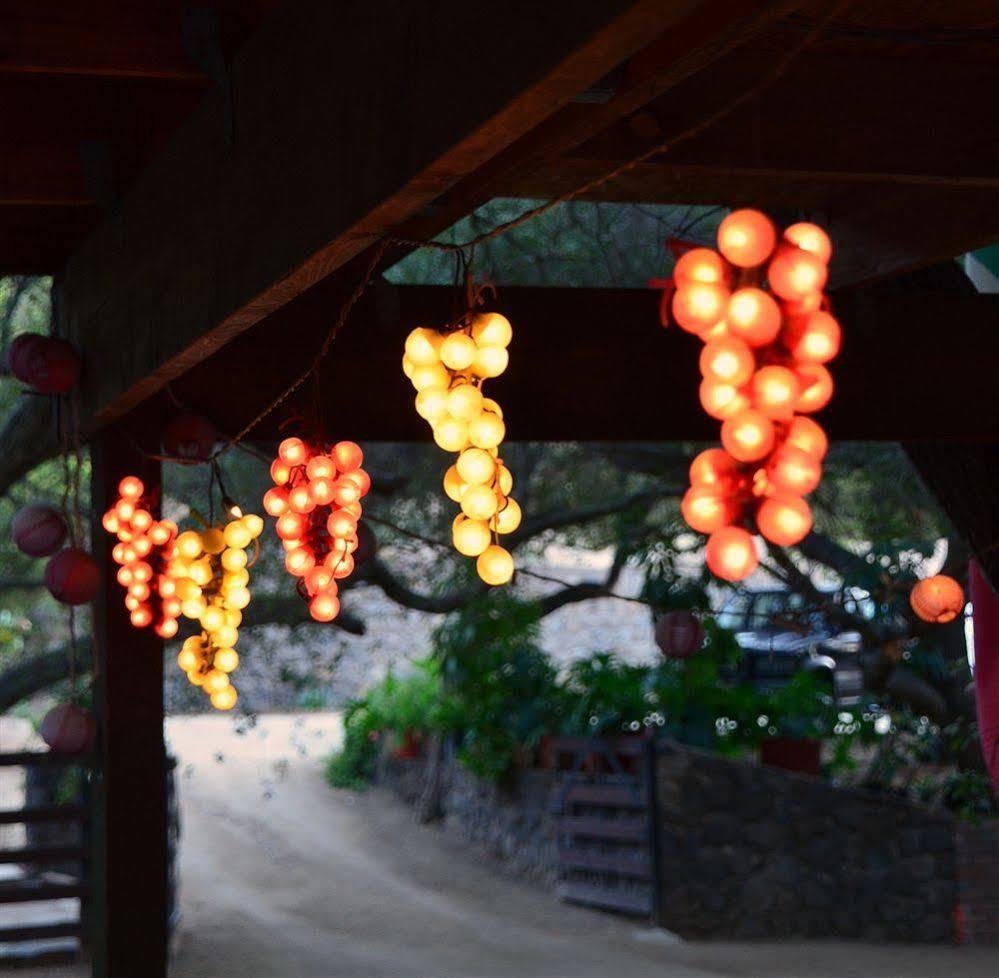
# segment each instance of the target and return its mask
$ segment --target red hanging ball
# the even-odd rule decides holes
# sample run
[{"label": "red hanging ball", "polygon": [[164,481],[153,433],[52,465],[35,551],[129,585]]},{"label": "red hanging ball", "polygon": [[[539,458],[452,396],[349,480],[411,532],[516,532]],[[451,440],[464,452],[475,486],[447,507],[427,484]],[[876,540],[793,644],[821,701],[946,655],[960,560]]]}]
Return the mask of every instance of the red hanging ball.
[{"label": "red hanging ball", "polygon": [[16,546],[24,553],[33,557],[43,557],[52,555],[63,546],[67,533],[67,528],[60,514],[50,507],[42,505],[30,505],[22,508],[15,515],[11,524],[12,537]]},{"label": "red hanging ball", "polygon": [[88,552],[75,548],[67,548],[52,556],[46,566],[44,576],[45,584],[54,598],[63,603],[75,605],[88,603],[96,596],[100,583],[100,570],[94,558]]},{"label": "red hanging ball", "polygon": [[34,335],[19,344],[15,341],[9,352],[11,370],[17,378],[28,384],[40,393],[50,395],[66,393],[76,386],[80,377],[81,362],[76,350],[66,341],[56,337]]},{"label": "red hanging ball", "polygon": [[51,750],[63,753],[79,754],[88,752],[92,746],[96,736],[96,721],[88,709],[69,703],[63,703],[52,708],[44,717],[40,726],[40,735]]},{"label": "red hanging ball", "polygon": [[35,355],[39,344],[46,338],[38,333],[23,333],[14,338],[7,348],[6,357],[8,368],[15,378],[24,383],[28,383],[29,366]]},{"label": "red hanging ball", "polygon": [[685,610],[672,610],[662,615],[656,620],[654,628],[654,637],[657,645],[665,656],[675,658],[688,658],[699,650],[703,644],[704,632],[699,620],[692,612]]},{"label": "red hanging ball", "polygon": [[207,419],[192,412],[186,412],[175,417],[168,422],[163,431],[162,441],[164,452],[180,461],[192,464],[205,461],[211,454],[218,439],[218,433],[214,425]]}]

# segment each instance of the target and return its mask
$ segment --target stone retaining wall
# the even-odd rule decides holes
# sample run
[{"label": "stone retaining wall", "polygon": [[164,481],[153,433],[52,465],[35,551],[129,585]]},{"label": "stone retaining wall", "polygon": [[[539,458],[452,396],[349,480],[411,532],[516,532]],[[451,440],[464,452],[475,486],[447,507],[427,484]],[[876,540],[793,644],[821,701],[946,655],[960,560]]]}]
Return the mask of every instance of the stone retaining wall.
[{"label": "stone retaining wall", "polygon": [[[446,828],[496,859],[506,872],[553,889],[557,875],[555,834],[548,806],[554,775],[552,771],[527,769],[518,771],[506,784],[494,785],[479,780],[454,761],[445,761],[442,776],[441,804]],[[424,759],[407,759],[385,756],[379,763],[378,781],[391,788],[408,804],[415,804],[421,793],[425,763]]]},{"label": "stone retaining wall", "polygon": [[823,781],[689,749],[667,746],[657,761],[657,803],[661,876],[660,919],[662,925],[686,937],[774,938],[795,935],[946,943],[954,939],[954,912],[957,901],[954,819],[946,813],[928,810],[891,797],[837,788]]}]

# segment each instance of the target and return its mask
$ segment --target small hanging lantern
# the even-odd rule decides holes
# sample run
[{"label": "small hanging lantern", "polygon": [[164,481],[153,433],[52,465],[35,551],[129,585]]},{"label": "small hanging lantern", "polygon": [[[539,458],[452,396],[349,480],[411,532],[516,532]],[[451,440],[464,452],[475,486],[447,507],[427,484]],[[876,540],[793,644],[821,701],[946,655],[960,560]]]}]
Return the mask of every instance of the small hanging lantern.
[{"label": "small hanging lantern", "polygon": [[957,581],[946,575],[936,575],[917,582],[910,591],[910,603],[914,612],[921,620],[932,623],[943,624],[954,620],[963,610],[966,602],[963,589]]},{"label": "small hanging lantern", "polygon": [[74,388],[78,382],[81,368],[80,357],[74,348],[61,338],[36,334],[20,334],[12,343],[8,351],[8,364],[13,375],[42,394],[65,394]]},{"label": "small hanging lantern", "polygon": [[666,657],[682,659],[688,658],[701,649],[704,638],[704,630],[698,617],[689,610],[671,610],[659,616],[654,624],[654,637],[657,645]]},{"label": "small hanging lantern", "polygon": [[185,412],[173,418],[165,425],[162,436],[162,444],[164,453],[182,464],[192,464],[206,461],[210,456],[218,439],[217,428],[207,419],[192,412]]},{"label": "small hanging lantern", "polygon": [[40,505],[28,505],[19,510],[15,515],[11,524],[11,533],[15,544],[23,553],[33,557],[49,557],[61,548],[67,537],[67,527],[61,515],[51,507]]},{"label": "small hanging lantern", "polygon": [[100,573],[97,563],[91,555],[80,548],[70,547],[57,552],[47,563],[44,574],[44,579],[46,586],[54,598],[62,603],[73,605],[86,604],[93,600],[100,588]]},{"label": "small hanging lantern", "polygon": [[85,708],[72,703],[62,703],[50,709],[41,722],[39,731],[42,738],[52,751],[73,754],[87,753],[93,745],[96,733],[96,724],[92,713]]}]

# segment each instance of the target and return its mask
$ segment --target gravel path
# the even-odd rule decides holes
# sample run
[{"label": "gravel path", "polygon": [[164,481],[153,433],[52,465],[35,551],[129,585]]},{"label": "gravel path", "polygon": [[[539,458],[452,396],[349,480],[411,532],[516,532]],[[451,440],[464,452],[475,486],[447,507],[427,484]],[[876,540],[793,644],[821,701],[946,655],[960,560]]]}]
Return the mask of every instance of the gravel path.
[{"label": "gravel path", "polygon": [[[170,978],[582,978],[941,978],[981,978],[999,972],[999,950],[877,946],[826,942],[770,944],[683,944],[666,932],[558,903],[553,896],[506,878],[489,862],[433,827],[418,826],[395,799],[377,790],[361,794],[332,790],[322,781],[320,763],[340,734],[335,714],[269,717],[240,738],[228,718],[179,718],[169,721],[169,737],[181,760],[184,826],[182,877],[184,918]],[[63,969],[47,972],[47,978],[69,978],[82,972]]]}]

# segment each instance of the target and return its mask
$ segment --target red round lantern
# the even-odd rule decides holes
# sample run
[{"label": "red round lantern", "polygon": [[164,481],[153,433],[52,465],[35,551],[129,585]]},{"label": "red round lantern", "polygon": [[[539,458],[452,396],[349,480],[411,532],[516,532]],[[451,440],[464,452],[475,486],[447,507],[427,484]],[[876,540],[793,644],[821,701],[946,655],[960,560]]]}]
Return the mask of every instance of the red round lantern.
[{"label": "red round lantern", "polygon": [[29,365],[33,359],[39,344],[45,339],[42,335],[35,333],[23,333],[14,338],[7,348],[6,357],[8,368],[13,376],[24,383],[29,383]]},{"label": "red round lantern", "polygon": [[62,517],[57,511],[50,507],[42,505],[30,505],[22,508],[14,516],[11,526],[12,537],[17,547],[24,553],[33,557],[43,557],[52,555],[61,548],[66,539],[67,529]]},{"label": "red round lantern", "polygon": [[63,703],[52,708],[44,717],[40,726],[40,735],[51,750],[63,753],[79,754],[88,752],[94,743],[96,732],[96,724],[93,716],[88,709],[70,703]]},{"label": "red round lantern", "polygon": [[100,571],[97,563],[91,555],[85,551],[77,548],[68,548],[60,551],[51,557],[45,569],[44,578],[46,586],[55,599],[65,604],[76,605],[88,603],[96,596],[100,583]]},{"label": "red round lantern", "polygon": [[658,617],[654,626],[654,636],[656,644],[665,656],[673,658],[687,658],[699,651],[703,643],[704,635],[703,627],[696,615],[686,610],[672,610]]},{"label": "red round lantern", "polygon": [[32,334],[19,337],[12,344],[8,354],[11,371],[19,379],[33,387],[39,393],[52,395],[68,393],[78,383],[81,366],[80,358],[75,349],[65,340],[55,337]]},{"label": "red round lantern", "polygon": [[964,590],[957,581],[946,575],[936,575],[917,582],[910,592],[910,604],[916,615],[923,621],[940,624],[952,621],[961,613],[965,604]]},{"label": "red round lantern", "polygon": [[186,412],[171,419],[164,428],[162,438],[164,453],[185,464],[192,464],[205,461],[211,454],[218,439],[218,433],[214,425],[207,419],[192,412]]}]

